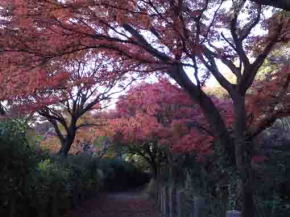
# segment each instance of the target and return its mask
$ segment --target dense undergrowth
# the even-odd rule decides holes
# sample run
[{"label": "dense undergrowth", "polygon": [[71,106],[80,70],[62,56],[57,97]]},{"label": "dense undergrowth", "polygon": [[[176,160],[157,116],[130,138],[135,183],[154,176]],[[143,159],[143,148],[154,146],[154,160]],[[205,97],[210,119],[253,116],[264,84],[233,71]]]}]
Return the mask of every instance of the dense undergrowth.
[{"label": "dense undergrowth", "polygon": [[[226,210],[241,210],[240,197],[237,192],[238,186],[238,176],[236,168],[225,167],[213,156],[205,161],[197,162],[192,154],[186,156],[182,156],[183,160],[180,160],[178,165],[164,167],[159,176],[159,188],[173,188],[177,191],[182,191],[184,195],[182,208],[183,206],[184,217],[192,216],[193,206],[195,198],[203,198],[205,206],[203,207],[204,217],[225,217]],[[255,169],[255,179],[256,183],[252,183],[255,188],[256,217],[290,217],[290,152],[285,150],[272,150],[268,153],[265,161],[254,165]]]},{"label": "dense undergrowth", "polygon": [[[78,206],[84,200],[97,195],[102,191],[121,191],[140,186],[149,181],[150,176],[129,163],[118,159],[101,159],[93,155],[87,154],[69,155],[65,158],[58,155],[53,155],[41,150],[31,142],[27,135],[27,126],[20,121],[0,121],[0,217],[61,217],[68,209]],[[223,217],[226,210],[239,209],[239,197],[236,193],[237,185],[237,177],[236,170],[224,167],[214,156],[206,161],[197,162],[192,155],[185,155],[173,168],[166,164],[165,168],[161,168],[158,180],[161,187],[172,186],[183,189],[187,199],[184,203],[190,214],[194,197],[199,196],[203,197],[207,204],[205,212],[207,217]],[[257,217],[282,217],[290,215],[290,156],[289,151],[281,150],[272,150],[268,154],[265,162],[254,165],[256,169],[256,193],[255,202],[257,206]]]},{"label": "dense undergrowth", "polygon": [[61,216],[69,209],[78,205],[84,200],[92,196],[96,196],[101,190],[125,190],[131,187],[138,186],[145,183],[148,179],[148,175],[141,172],[134,166],[124,161],[108,159],[103,160],[88,154],[70,155],[65,158],[56,155],[52,155],[42,151],[28,142],[26,131],[26,126],[20,121],[8,121],[0,122],[0,175],[0,216],[11,217],[57,217]]}]

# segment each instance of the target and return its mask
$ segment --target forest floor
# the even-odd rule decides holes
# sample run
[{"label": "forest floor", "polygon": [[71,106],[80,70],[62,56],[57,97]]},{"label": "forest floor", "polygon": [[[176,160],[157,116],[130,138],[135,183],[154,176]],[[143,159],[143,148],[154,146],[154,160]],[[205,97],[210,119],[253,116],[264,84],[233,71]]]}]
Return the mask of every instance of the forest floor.
[{"label": "forest floor", "polygon": [[66,217],[159,217],[158,211],[154,206],[154,201],[150,200],[147,195],[139,191],[131,191],[133,192],[128,192],[106,193],[100,194],[97,198],[89,200],[85,202],[79,207],[70,211]]}]

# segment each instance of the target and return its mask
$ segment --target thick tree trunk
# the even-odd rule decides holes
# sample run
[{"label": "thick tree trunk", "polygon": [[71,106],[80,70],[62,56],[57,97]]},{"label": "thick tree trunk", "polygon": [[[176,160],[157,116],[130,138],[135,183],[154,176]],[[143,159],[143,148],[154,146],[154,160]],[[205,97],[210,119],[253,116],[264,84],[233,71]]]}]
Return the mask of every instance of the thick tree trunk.
[{"label": "thick tree trunk", "polygon": [[153,178],[155,178],[156,179],[158,175],[159,166],[159,162],[157,158],[158,156],[155,155],[155,153],[151,153],[151,151],[148,145],[146,149],[147,152],[143,153],[142,151],[137,151],[136,153],[142,157],[148,164],[150,168]]},{"label": "thick tree trunk", "polygon": [[234,114],[235,118],[234,133],[235,153],[236,165],[239,173],[240,179],[240,188],[242,215],[242,217],[255,217],[254,191],[255,185],[253,171],[251,165],[251,160],[253,153],[253,144],[249,136],[247,126],[247,115],[245,105],[245,96],[234,96]]},{"label": "thick tree trunk", "polygon": [[156,163],[155,162],[151,162],[151,165],[152,175],[154,179],[157,179],[158,173],[158,167]]},{"label": "thick tree trunk", "polygon": [[[240,175],[241,185],[242,217],[255,217],[254,192],[254,178],[251,166],[251,162],[253,146],[248,136],[247,121],[247,115],[245,105],[245,97],[237,91],[231,93],[234,103],[234,113],[235,119],[234,134],[235,160],[236,166]],[[172,68],[169,74],[178,84],[186,90],[194,101],[201,107],[202,111],[210,125],[213,133],[217,141],[220,151],[224,157],[228,158],[229,150],[232,148],[233,142],[229,132],[217,108],[214,104],[209,96],[208,96],[188,78],[182,67],[177,65]],[[232,159],[230,157],[227,161]]]},{"label": "thick tree trunk", "polygon": [[67,137],[62,145],[61,149],[59,150],[59,154],[64,157],[65,157],[67,156],[70,149],[73,143],[73,139]]},{"label": "thick tree trunk", "polygon": [[222,153],[226,154],[229,149],[231,148],[232,142],[231,138],[224,121],[220,114],[219,110],[217,108],[209,96],[204,93],[201,88],[197,86],[190,80],[188,76],[184,70],[182,65],[176,65],[171,68],[171,70],[168,74],[189,94],[193,101],[197,103],[200,107],[204,115],[211,127],[211,131],[217,140],[218,145]]},{"label": "thick tree trunk", "polygon": [[59,151],[59,155],[64,156],[62,157],[66,157],[68,154],[74,141],[76,133],[76,130],[72,128],[71,128],[67,134],[64,140],[62,141],[61,146],[62,146],[60,150]]}]

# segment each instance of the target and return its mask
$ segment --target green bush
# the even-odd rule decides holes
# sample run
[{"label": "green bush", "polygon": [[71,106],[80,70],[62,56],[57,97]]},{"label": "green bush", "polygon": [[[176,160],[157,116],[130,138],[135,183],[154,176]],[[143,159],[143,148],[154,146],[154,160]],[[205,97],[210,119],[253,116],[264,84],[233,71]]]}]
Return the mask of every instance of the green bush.
[{"label": "green bush", "polygon": [[103,185],[103,175],[101,171],[98,166],[98,158],[92,156],[88,154],[80,154],[78,155],[70,155],[66,158],[62,158],[58,156],[54,156],[54,160],[70,171],[68,184],[71,197],[73,201],[73,205],[76,206],[79,202],[79,201],[87,198],[93,195],[101,189]]},{"label": "green bush", "polygon": [[29,145],[26,135],[27,126],[20,120],[0,121],[0,170],[1,174],[0,179],[0,216],[11,217],[56,217],[60,216],[72,205],[78,205],[80,201],[97,192],[102,187],[102,174],[98,166],[98,159],[88,155],[69,156],[65,159],[58,156],[50,156],[46,153],[44,153],[34,147]]},{"label": "green bush", "polygon": [[95,194],[102,186],[102,175],[97,166],[97,159],[85,154],[75,156],[73,155],[63,158],[59,156],[52,156],[49,158],[39,162],[36,169],[32,175],[29,187],[29,193],[32,206],[36,208],[37,217],[53,217],[58,216],[66,211],[69,207],[78,205],[83,200]]},{"label": "green bush", "polygon": [[[158,179],[161,183],[157,183],[162,186],[173,186],[183,190],[186,198],[183,201],[183,211],[189,216],[192,211],[193,197],[200,196],[204,198],[206,203],[205,216],[210,217],[224,217],[226,210],[236,209],[240,209],[237,182],[238,178],[237,170],[233,167],[228,167],[216,160],[214,155],[201,162],[195,160],[193,155],[183,156],[183,161],[174,167],[171,165],[166,165],[166,167],[161,169]],[[290,150],[278,150],[272,149],[267,153],[267,161],[254,164],[256,181],[255,188],[256,217],[283,217],[290,216]],[[177,175],[169,172],[172,168],[178,171]]]},{"label": "green bush", "polygon": [[134,166],[134,165],[122,160],[114,159],[103,159],[100,163],[100,167],[102,170],[104,174],[104,186],[106,190],[117,191],[126,190],[130,188],[138,187],[148,182],[151,176],[141,171]]},{"label": "green bush", "polygon": [[[34,171],[30,174],[29,181],[26,187],[27,191],[27,197],[29,198],[30,204],[35,210],[35,211],[39,217],[53,216],[57,216],[60,211],[64,210],[69,207],[69,189],[68,184],[70,171],[58,163],[54,162],[50,159],[47,159],[40,161]],[[61,203],[58,202],[61,201]]]},{"label": "green bush", "polygon": [[0,187],[0,216],[7,216],[11,217],[15,216],[25,208],[21,205],[25,200],[25,187],[26,181],[30,174],[31,170],[36,164],[36,156],[33,149],[29,145],[26,139],[25,133],[26,127],[24,123],[20,120],[12,120],[8,121],[4,121],[0,122]]},{"label": "green bush", "polygon": [[41,151],[28,143],[34,140],[27,139],[27,125],[22,120],[8,120],[0,122],[0,170],[1,174],[0,179],[0,216],[11,217],[60,217],[66,210],[72,206],[77,206],[83,200],[95,194],[103,188],[110,190],[123,190],[141,185],[149,180],[149,176],[139,170],[130,163],[118,160],[107,159],[103,160],[88,154],[70,155],[65,158],[57,155],[50,155]]},{"label": "green bush", "polygon": [[258,174],[257,173],[259,185],[257,185],[257,194],[256,198],[257,210],[257,217],[279,217],[290,216],[290,150],[277,150],[273,149],[269,154],[268,152],[268,158],[264,164],[262,164]]}]

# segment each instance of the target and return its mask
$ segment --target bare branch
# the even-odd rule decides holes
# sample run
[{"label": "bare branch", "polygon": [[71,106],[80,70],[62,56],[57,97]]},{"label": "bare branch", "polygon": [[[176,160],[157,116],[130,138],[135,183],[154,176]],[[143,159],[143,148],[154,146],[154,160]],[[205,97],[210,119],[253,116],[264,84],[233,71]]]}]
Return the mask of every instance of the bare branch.
[{"label": "bare branch", "polygon": [[282,9],[288,11],[290,11],[290,1],[288,0],[252,0],[250,1],[255,2],[259,4],[271,6]]},{"label": "bare branch", "polygon": [[124,26],[123,24],[124,29],[128,31],[129,33],[133,35],[133,36],[137,41],[139,45],[140,46],[142,47],[148,52],[159,59],[166,62],[169,62],[171,59],[165,54],[152,47],[140,33],[131,26],[129,24],[125,24]]},{"label": "bare branch", "polygon": [[264,62],[266,58],[269,54],[274,46],[278,41],[279,36],[282,29],[282,25],[280,25],[274,35],[274,36],[271,37],[270,41],[266,46],[264,49],[258,56],[255,60],[249,67],[245,69],[245,74],[244,74],[240,84],[240,91],[243,93],[245,93],[249,87],[250,87],[254,80],[256,75],[257,74],[259,69]]},{"label": "bare branch", "polygon": [[215,57],[217,54],[214,53],[204,46],[204,52],[205,56],[209,62],[208,62],[203,58],[201,58],[202,61],[205,66],[210,70],[212,74],[217,80],[221,85],[223,87],[229,92],[231,92],[232,91],[234,86],[221,74],[216,64]]}]

